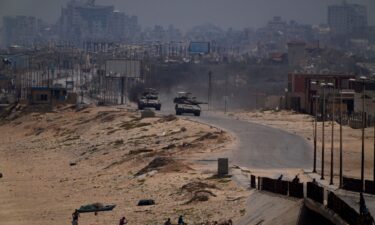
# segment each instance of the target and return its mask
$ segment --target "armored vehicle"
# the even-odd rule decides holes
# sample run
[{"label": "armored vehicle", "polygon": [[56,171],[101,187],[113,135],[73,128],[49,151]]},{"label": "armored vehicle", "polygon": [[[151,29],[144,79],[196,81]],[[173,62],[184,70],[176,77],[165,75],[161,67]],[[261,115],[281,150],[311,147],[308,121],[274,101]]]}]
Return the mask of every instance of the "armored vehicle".
[{"label": "armored vehicle", "polygon": [[145,108],[155,108],[155,110],[160,110],[161,108],[161,103],[158,98],[158,93],[155,89],[151,88],[148,88],[144,90],[141,96],[138,101],[138,109],[141,110]]},{"label": "armored vehicle", "polygon": [[192,97],[191,93],[187,92],[178,92],[178,95],[174,99],[176,114],[177,115],[181,115],[184,113],[190,113],[195,115],[196,116],[200,116],[201,110],[200,104],[205,104],[204,102],[200,102],[196,100],[196,97]]}]

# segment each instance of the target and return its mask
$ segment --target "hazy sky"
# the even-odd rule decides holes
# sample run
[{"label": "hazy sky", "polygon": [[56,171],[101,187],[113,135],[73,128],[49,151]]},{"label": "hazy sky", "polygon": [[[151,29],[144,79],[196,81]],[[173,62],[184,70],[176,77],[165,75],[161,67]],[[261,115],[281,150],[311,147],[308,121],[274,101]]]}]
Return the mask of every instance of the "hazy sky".
[{"label": "hazy sky", "polygon": [[[97,4],[109,5],[113,4],[117,10],[123,11],[131,15],[138,15],[140,24],[144,27],[151,26],[155,24],[160,24],[165,26],[172,24],[178,27],[185,29],[199,24],[208,23],[216,24],[225,28],[230,27],[238,28],[249,27],[257,27],[262,26],[275,15],[281,16],[288,20],[293,19],[299,22],[313,24],[326,23],[328,5],[342,2],[342,0],[96,0]],[[40,18],[48,22],[55,22],[60,14],[61,7],[65,5],[69,0],[0,0],[0,17],[7,15],[32,15]],[[364,4],[368,7],[369,24],[375,25],[375,0],[346,0],[350,2]]]}]

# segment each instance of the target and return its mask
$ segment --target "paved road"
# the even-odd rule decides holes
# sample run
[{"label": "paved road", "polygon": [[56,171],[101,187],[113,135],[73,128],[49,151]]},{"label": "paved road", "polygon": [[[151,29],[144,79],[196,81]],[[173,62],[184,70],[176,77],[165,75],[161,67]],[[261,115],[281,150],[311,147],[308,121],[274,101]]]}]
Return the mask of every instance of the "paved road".
[{"label": "paved road", "polygon": [[221,115],[204,112],[201,117],[197,118],[193,117],[188,117],[190,118],[217,126],[234,133],[238,139],[238,145],[230,159],[232,164],[236,164],[241,166],[266,169],[273,168],[298,168],[311,169],[313,160],[313,152],[312,148],[306,140],[296,135],[277,129],[259,124],[241,121],[224,115]]}]

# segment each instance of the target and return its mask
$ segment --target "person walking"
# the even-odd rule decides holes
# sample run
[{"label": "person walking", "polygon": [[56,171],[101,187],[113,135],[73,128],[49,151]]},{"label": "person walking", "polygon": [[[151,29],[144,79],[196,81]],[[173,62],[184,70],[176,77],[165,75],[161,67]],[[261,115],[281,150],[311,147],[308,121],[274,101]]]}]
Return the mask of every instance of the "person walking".
[{"label": "person walking", "polygon": [[183,217],[181,214],[178,219],[178,225],[186,225],[186,224],[183,219]]}]

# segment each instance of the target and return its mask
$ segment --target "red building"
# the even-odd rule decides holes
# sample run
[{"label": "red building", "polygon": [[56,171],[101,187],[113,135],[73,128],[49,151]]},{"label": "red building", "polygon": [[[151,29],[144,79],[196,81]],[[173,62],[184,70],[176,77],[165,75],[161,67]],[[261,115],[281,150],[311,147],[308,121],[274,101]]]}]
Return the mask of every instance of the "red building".
[{"label": "red building", "polygon": [[[343,74],[314,74],[292,73],[288,73],[288,89],[286,95],[287,100],[286,102],[287,108],[302,112],[313,114],[314,110],[314,96],[320,96],[320,104],[322,101],[322,88],[320,84],[325,83],[332,83],[335,88],[327,89],[327,97],[326,101],[328,101],[328,96],[333,94],[337,96],[340,90],[345,90],[352,89],[352,83],[348,80],[355,77],[355,75]],[[343,103],[345,103],[346,111],[353,111],[354,106],[353,100],[354,96],[354,92],[350,91],[346,91],[342,99]],[[312,84],[313,80],[316,84]],[[327,104],[327,108],[329,107]]]}]

